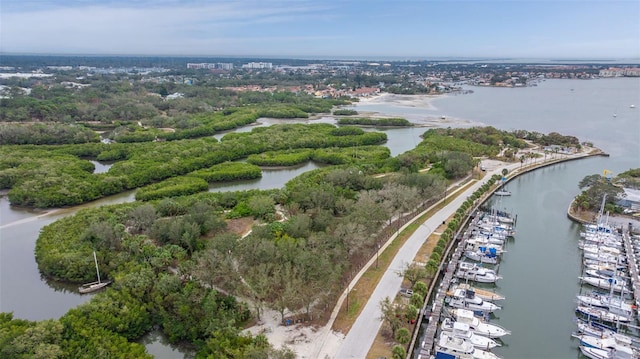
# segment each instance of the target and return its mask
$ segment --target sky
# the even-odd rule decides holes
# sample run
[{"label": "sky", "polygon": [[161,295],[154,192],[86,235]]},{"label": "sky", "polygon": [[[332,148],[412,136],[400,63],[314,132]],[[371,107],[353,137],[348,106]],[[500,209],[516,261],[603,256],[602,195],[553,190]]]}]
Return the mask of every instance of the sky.
[{"label": "sky", "polygon": [[387,58],[426,59],[439,57],[458,58],[542,58],[565,59],[640,59],[640,0],[604,0],[596,1],[574,0],[481,0],[469,1],[447,0],[317,0],[313,1],[295,0],[225,0],[0,0],[0,53],[134,55],[231,56],[321,58]]}]

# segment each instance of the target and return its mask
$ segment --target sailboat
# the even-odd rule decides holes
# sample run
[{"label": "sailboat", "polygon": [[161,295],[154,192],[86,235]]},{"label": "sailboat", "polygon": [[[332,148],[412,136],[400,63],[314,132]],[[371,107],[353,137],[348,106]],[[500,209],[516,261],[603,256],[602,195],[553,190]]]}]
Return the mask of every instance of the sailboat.
[{"label": "sailboat", "polygon": [[90,293],[98,290],[110,284],[112,282],[110,281],[101,281],[99,269],[95,251],[94,250],[93,255],[96,269],[97,277],[98,280],[95,282],[86,283],[79,287],[79,292],[82,294]]}]

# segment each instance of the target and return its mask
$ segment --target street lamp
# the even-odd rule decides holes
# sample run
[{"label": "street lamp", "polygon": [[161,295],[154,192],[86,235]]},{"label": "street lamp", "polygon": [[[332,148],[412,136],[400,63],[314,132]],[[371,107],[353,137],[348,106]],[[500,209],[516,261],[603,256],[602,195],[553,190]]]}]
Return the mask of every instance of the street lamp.
[{"label": "street lamp", "polygon": [[381,244],[377,243],[376,260],[376,269],[378,269],[378,263],[379,255],[380,245]]}]

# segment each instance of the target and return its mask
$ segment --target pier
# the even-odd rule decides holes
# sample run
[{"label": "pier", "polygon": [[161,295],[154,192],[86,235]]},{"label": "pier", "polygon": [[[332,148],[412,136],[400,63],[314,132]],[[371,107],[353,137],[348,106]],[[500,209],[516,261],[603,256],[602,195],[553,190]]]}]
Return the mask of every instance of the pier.
[{"label": "pier", "polygon": [[637,264],[636,255],[633,246],[631,235],[628,230],[623,230],[622,237],[625,250],[627,257],[629,273],[633,290],[633,295],[636,307],[640,307],[640,279],[639,272]]}]

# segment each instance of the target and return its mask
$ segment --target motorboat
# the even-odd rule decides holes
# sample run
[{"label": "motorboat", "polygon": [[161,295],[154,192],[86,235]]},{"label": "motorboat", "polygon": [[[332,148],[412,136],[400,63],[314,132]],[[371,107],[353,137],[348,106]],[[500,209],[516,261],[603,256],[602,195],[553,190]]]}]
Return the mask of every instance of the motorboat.
[{"label": "motorboat", "polygon": [[602,324],[589,321],[589,322],[579,319],[576,320],[578,332],[587,335],[599,338],[608,338],[612,337],[616,339],[617,342],[627,346],[631,346],[633,342],[632,338],[626,335],[618,333],[613,329]]},{"label": "motorboat", "polygon": [[587,357],[591,359],[634,359],[637,357],[633,355],[633,351],[630,353],[626,351],[619,351],[612,349],[603,349],[595,348],[584,345],[580,345],[579,348],[582,354]]},{"label": "motorboat", "polygon": [[505,252],[503,248],[504,239],[478,236],[474,236],[469,238],[465,242],[465,250],[482,250],[484,247],[484,251],[491,249],[497,254],[501,254]]},{"label": "motorboat", "polygon": [[485,225],[480,225],[482,229],[495,233],[504,235],[506,237],[513,237],[515,234],[515,230],[514,230],[509,226],[508,226],[501,224],[490,226],[492,225]]},{"label": "motorboat", "polygon": [[465,258],[478,262],[490,264],[498,264],[498,258],[496,254],[488,251],[476,250],[477,251],[468,250],[464,252]]},{"label": "motorboat", "polygon": [[481,283],[494,283],[503,278],[497,274],[494,270],[483,267],[473,263],[465,262],[460,262],[458,269],[455,274],[456,277],[467,280],[475,281]]},{"label": "motorboat", "polygon": [[457,308],[461,308],[470,310],[474,311],[487,312],[493,312],[497,310],[501,309],[498,305],[484,300],[478,296],[476,296],[474,291],[470,289],[465,290],[461,289],[456,289],[453,293],[453,295],[445,298],[445,302],[452,307]]},{"label": "motorboat", "polygon": [[632,353],[631,344],[626,342],[618,342],[615,337],[611,337],[601,338],[582,333],[572,333],[572,337],[580,340],[580,345],[584,345],[589,347],[601,349],[612,349],[618,352],[628,352],[630,349]]},{"label": "motorboat", "polygon": [[500,346],[500,344],[494,340],[486,336],[482,336],[477,334],[472,330],[468,324],[460,322],[455,321],[449,318],[445,318],[441,325],[441,330],[449,332],[455,337],[463,338],[471,342],[476,348],[485,350],[489,350],[498,346]]},{"label": "motorboat", "polygon": [[476,334],[492,338],[499,338],[511,334],[511,332],[498,325],[488,323],[481,319],[475,316],[471,310],[463,309],[451,309],[450,313],[454,321],[468,324],[471,330],[473,330]]},{"label": "motorboat", "polygon": [[450,332],[442,331],[435,346],[436,358],[442,357],[443,358],[470,359],[499,359],[500,357],[490,352],[478,349],[469,341],[465,339],[453,336]]},{"label": "motorboat", "polygon": [[490,242],[488,243],[503,244],[504,242],[507,238],[506,234],[502,233],[498,233],[490,231],[483,229],[478,230],[480,231],[474,230],[472,231],[473,237],[471,238],[480,237]]},{"label": "motorboat", "polygon": [[576,311],[586,316],[591,319],[599,320],[611,323],[627,323],[631,322],[631,318],[627,316],[612,313],[603,308],[584,306],[577,306]]},{"label": "motorboat", "polygon": [[494,191],[494,195],[501,196],[511,196],[512,193],[509,191],[503,188],[502,188],[495,192]]},{"label": "motorboat", "polygon": [[499,294],[492,291],[480,288],[474,287],[466,283],[460,283],[458,284],[454,284],[450,289],[447,295],[453,295],[453,292],[457,289],[469,290],[470,289],[474,291],[476,295],[484,300],[493,301],[500,300],[504,300],[505,297]]},{"label": "motorboat", "polygon": [[593,306],[603,308],[613,313],[628,316],[632,316],[636,307],[620,298],[605,294],[594,292],[592,292],[585,295],[578,295],[577,298],[578,302],[582,305],[589,306]]}]

